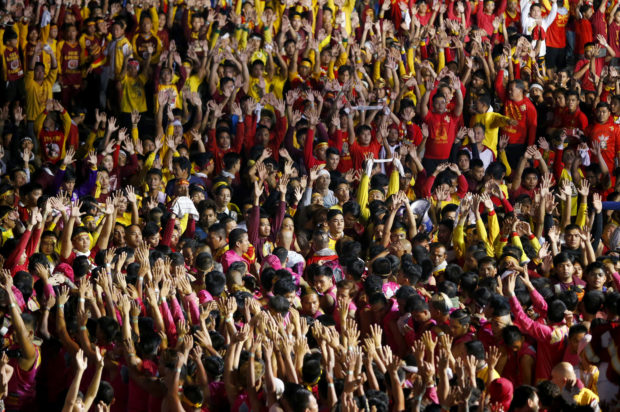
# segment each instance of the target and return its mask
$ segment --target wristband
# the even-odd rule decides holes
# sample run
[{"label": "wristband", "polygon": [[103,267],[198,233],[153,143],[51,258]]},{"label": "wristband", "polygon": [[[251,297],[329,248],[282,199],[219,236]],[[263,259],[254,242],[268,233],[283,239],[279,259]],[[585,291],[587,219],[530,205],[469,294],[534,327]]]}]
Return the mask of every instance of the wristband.
[{"label": "wristband", "polygon": [[131,320],[132,323],[138,323],[139,321],[137,317],[133,318]]},{"label": "wristband", "polygon": [[10,308],[14,308],[16,306],[15,303],[11,303],[9,306]]},{"label": "wristband", "polygon": [[58,307],[62,309],[63,307],[64,309],[64,304],[58,304]]},{"label": "wristband", "polygon": [[80,326],[79,330],[84,331],[87,329],[86,326]]},{"label": "wristband", "polygon": [[86,302],[85,301],[85,298],[79,298],[79,302],[82,303]]},{"label": "wristband", "polygon": [[327,387],[333,388],[334,387],[334,383],[333,382],[329,382],[327,385],[329,386]]},{"label": "wristband", "polygon": [[179,373],[181,372],[181,368],[176,368],[176,372]]},{"label": "wristband", "polygon": [[251,357],[249,358],[254,358],[255,357],[255,353],[251,352],[249,356]]}]

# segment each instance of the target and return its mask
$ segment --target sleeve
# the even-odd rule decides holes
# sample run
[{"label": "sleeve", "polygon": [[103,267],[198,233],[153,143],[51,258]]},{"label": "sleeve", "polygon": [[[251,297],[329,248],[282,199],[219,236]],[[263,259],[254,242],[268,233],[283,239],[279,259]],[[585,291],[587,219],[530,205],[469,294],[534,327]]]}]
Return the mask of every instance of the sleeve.
[{"label": "sleeve", "polygon": [[501,101],[504,101],[506,98],[506,94],[505,87],[503,83],[504,77],[504,70],[499,70],[498,74],[497,74],[495,82],[495,86],[497,93],[497,94]]},{"label": "sleeve", "polygon": [[554,330],[549,326],[536,322],[531,319],[524,313],[522,308],[515,295],[509,299],[512,312],[515,316],[515,323],[523,332],[528,334],[538,341],[543,342],[549,341]]},{"label": "sleeve", "polygon": [[489,227],[490,234],[489,239],[490,244],[494,244],[498,237],[500,233],[500,228],[497,215],[495,211],[495,209],[488,214],[488,219],[487,219]]},{"label": "sleeve", "polygon": [[388,190],[386,195],[386,199],[390,196],[397,193],[399,191],[400,177],[398,170],[394,167],[390,175],[388,186]]},{"label": "sleeve", "polygon": [[17,263],[20,256],[25,252],[26,248],[31,236],[31,230],[26,230],[22,235],[14,250],[10,253],[3,266],[8,269],[13,269]]},{"label": "sleeve", "polygon": [[486,228],[481,218],[480,218],[476,220],[476,226],[478,234],[479,239],[482,240],[485,245],[486,253],[490,256],[494,256],[494,252],[493,245],[489,240]]},{"label": "sleeve", "polygon": [[457,194],[460,199],[464,199],[462,198],[467,194],[468,190],[469,189],[467,180],[463,174],[460,174],[458,178],[458,185]]},{"label": "sleeve", "polygon": [[250,212],[249,218],[247,223],[248,233],[248,237],[251,244],[256,245],[258,244],[259,236],[260,214],[260,206],[253,206]]},{"label": "sleeve", "polygon": [[533,307],[536,312],[541,315],[541,316],[546,317],[547,313],[547,304],[545,300],[535,288],[530,291],[530,295],[532,302]]},{"label": "sleeve", "polygon": [[357,196],[357,200],[360,206],[361,212],[361,217],[363,221],[367,221],[370,216],[370,211],[367,206],[368,206],[368,194],[369,182],[370,178],[365,173],[361,179],[358,188]]},{"label": "sleeve", "polygon": [[458,224],[454,229],[452,236],[453,245],[456,253],[457,258],[463,257],[465,249],[464,230],[464,225]]},{"label": "sleeve", "polygon": [[306,140],[304,147],[304,162],[307,170],[309,171],[316,164],[316,160],[313,154],[314,129],[310,128],[307,133]]},{"label": "sleeve", "polygon": [[527,123],[527,129],[528,145],[530,146],[534,144],[536,138],[537,122],[537,113],[535,108],[532,103],[528,104]]}]

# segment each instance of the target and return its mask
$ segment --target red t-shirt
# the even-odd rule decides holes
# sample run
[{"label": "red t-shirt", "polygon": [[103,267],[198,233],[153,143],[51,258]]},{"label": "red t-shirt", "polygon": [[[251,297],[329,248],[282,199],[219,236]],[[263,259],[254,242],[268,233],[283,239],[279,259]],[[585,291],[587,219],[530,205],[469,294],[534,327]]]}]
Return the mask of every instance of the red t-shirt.
[{"label": "red t-shirt", "polygon": [[579,128],[582,132],[586,130],[588,126],[588,122],[587,117],[579,108],[574,113],[570,113],[568,110],[564,111],[562,115],[558,119],[558,127],[565,128]]},{"label": "red t-shirt", "polygon": [[354,166],[356,170],[362,168],[363,163],[365,154],[373,152],[375,159],[379,159],[379,152],[382,146],[377,141],[373,136],[369,145],[365,146],[361,145],[356,141],[351,145],[349,149],[352,161]]},{"label": "red t-shirt", "polygon": [[429,136],[426,145],[425,158],[442,160],[450,158],[450,152],[456,136],[456,131],[458,118],[451,113],[447,112],[441,114],[429,111],[427,115],[423,120],[428,126],[429,130]]},{"label": "red t-shirt", "polygon": [[614,21],[610,24],[608,33],[609,37],[609,44],[616,54],[616,55],[620,55],[620,25]]},{"label": "red t-shirt", "polygon": [[590,20],[592,28],[592,32],[593,38],[600,34],[607,40],[607,23],[605,19],[605,13],[600,11],[601,10],[596,10]]},{"label": "red t-shirt", "polygon": [[[588,70],[584,75],[581,80],[581,86],[582,90],[592,91],[596,91],[594,79],[590,70]],[[599,77],[605,64],[603,58],[596,58],[595,62],[596,68],[596,73]],[[576,73],[580,70],[586,65],[590,65],[590,60],[583,58],[577,62],[574,72]]]},{"label": "red t-shirt", "polygon": [[601,153],[610,171],[615,169],[615,158],[620,148],[620,126],[616,125],[611,117],[610,118],[607,123],[603,124],[595,123],[590,126],[586,134],[588,137],[590,143],[599,142],[601,146]]},{"label": "red t-shirt", "polygon": [[518,121],[518,125],[514,126],[509,125],[502,128],[502,132],[508,136],[510,144],[521,144],[526,143],[529,145],[533,144],[536,136],[537,118],[537,114],[536,109],[528,98],[523,98],[521,101],[517,102],[507,99],[505,102],[505,115],[513,119]]},{"label": "red t-shirt", "polygon": [[575,31],[576,35],[575,46],[575,55],[584,55],[584,48],[585,44],[593,41],[592,24],[586,19],[580,19],[575,22]]},{"label": "red t-shirt", "polygon": [[566,27],[568,23],[569,19],[569,13],[567,9],[563,7],[558,8],[558,9],[556,18],[546,31],[546,46],[553,48],[566,48]]}]

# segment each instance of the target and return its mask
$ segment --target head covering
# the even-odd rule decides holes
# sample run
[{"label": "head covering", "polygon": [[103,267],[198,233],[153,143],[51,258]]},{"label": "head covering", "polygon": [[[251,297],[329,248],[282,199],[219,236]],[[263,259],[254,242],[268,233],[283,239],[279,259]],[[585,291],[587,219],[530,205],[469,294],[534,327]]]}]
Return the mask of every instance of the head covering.
[{"label": "head covering", "polygon": [[66,263],[61,263],[54,268],[54,272],[56,273],[57,272],[62,274],[72,282],[74,282],[74,272],[72,267]]},{"label": "head covering", "polygon": [[577,354],[580,355],[581,353],[587,346],[591,341],[592,339],[592,335],[588,334],[586,334],[580,341],[578,345]]},{"label": "head covering", "polygon": [[512,383],[507,379],[502,377],[494,380],[490,383],[488,388],[488,392],[490,396],[490,404],[492,405],[498,403],[503,406],[504,410],[508,410],[510,406],[513,396],[514,389]]}]

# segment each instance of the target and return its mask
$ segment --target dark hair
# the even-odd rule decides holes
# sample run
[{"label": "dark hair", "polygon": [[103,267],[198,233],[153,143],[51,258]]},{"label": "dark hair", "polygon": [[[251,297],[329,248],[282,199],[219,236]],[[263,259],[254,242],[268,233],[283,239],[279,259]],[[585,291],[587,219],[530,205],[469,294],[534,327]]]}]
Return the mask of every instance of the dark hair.
[{"label": "dark hair", "polygon": [[205,277],[205,288],[213,297],[220,296],[223,292],[226,285],[226,277],[222,272],[218,271],[210,271]]}]

